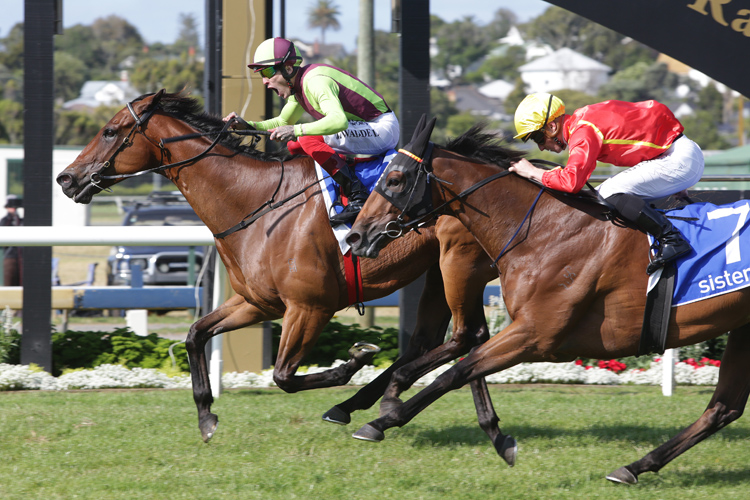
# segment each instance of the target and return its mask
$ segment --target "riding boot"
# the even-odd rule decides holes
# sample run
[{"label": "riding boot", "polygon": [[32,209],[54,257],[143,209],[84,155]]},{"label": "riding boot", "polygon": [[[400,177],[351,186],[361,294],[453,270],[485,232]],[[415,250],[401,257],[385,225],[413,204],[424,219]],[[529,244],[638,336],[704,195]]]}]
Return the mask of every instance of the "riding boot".
[{"label": "riding boot", "polygon": [[343,211],[330,217],[331,224],[333,225],[353,223],[368,197],[368,191],[353,171],[349,170],[350,179],[348,185],[340,183],[343,194],[348,198],[348,203]]},{"label": "riding boot", "polygon": [[691,251],[692,247],[666,217],[663,213],[653,208],[640,198],[632,194],[619,193],[604,200],[614,206],[623,217],[636,225],[639,229],[652,235],[659,243],[657,253],[647,267],[647,274],[652,274],[667,263]]},{"label": "riding boot", "polygon": [[690,252],[692,248],[679,232],[666,217],[663,213],[655,209],[648,205],[645,205],[638,218],[636,224],[654,236],[659,241],[659,247],[656,255],[647,268],[647,273],[651,274],[669,262],[681,256]]}]

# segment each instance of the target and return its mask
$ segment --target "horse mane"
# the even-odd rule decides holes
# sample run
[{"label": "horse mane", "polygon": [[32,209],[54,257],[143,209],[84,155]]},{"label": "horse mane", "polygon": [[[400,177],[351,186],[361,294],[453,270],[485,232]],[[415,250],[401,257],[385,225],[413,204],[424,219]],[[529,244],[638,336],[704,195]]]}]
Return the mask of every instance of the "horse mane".
[{"label": "horse mane", "polygon": [[[203,107],[197,99],[190,97],[181,91],[177,93],[164,93],[158,103],[158,108],[165,113],[186,123],[200,132],[220,132],[225,124],[221,118],[205,112]],[[245,137],[234,134],[227,134],[218,143],[236,152],[247,155],[262,161],[285,161],[291,158],[290,154],[284,150],[273,152],[266,152],[260,151],[251,146],[241,144]],[[139,100],[154,94],[144,94],[135,100]]]},{"label": "horse mane", "polygon": [[460,136],[452,140],[445,146],[439,146],[443,149],[483,163],[493,164],[507,169],[513,161],[517,160],[525,156],[525,152],[516,150],[506,147],[501,144],[501,139],[497,134],[486,132],[486,124],[478,124],[473,126],[466,132]]}]

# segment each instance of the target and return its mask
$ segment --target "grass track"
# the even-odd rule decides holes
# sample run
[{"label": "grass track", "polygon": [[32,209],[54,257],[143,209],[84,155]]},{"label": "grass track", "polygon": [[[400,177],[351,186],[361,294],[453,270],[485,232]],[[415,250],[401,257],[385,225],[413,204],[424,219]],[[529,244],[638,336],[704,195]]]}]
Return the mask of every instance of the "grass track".
[{"label": "grass track", "polygon": [[190,391],[113,391],[0,393],[0,457],[0,499],[15,499],[310,499],[517,499],[750,499],[750,421],[742,419],[669,464],[658,474],[643,474],[638,486],[615,485],[603,479],[606,474],[637,459],[698,417],[710,398],[712,388],[679,387],[672,398],[663,398],[658,387],[533,386],[491,386],[503,427],[520,441],[517,467],[507,468],[477,426],[470,392],[466,388],[446,395],[405,427],[388,431],[384,442],[377,444],[355,441],[349,435],[376,415],[375,408],[353,416],[353,423],[343,428],[320,421],[321,413],[353,394],[354,388],[321,390],[289,395],[277,389],[227,391],[213,404],[221,425],[209,445],[201,441]]}]

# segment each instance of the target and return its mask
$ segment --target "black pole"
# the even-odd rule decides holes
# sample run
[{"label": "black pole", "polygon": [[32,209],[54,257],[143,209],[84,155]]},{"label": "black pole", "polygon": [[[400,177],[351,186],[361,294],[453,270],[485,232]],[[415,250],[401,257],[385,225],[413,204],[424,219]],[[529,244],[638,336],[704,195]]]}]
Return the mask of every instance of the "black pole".
[{"label": "black pole", "polygon": [[[401,27],[399,95],[400,110],[401,146],[409,141],[422,114],[430,114],[430,100],[429,77],[430,67],[429,44],[430,29],[429,8],[429,0],[410,0],[401,4]],[[424,287],[425,279],[424,275],[401,290],[399,296],[399,343],[400,353],[404,352],[416,324],[417,310],[421,293]]]},{"label": "black pole", "polygon": [[[28,226],[52,226],[52,158],[54,138],[54,90],[53,37],[58,17],[56,9],[62,3],[55,0],[25,0],[24,25],[24,205],[25,212],[24,223]],[[21,348],[21,364],[35,363],[47,371],[52,372],[51,325],[51,247],[28,247],[23,249],[22,277],[23,281],[23,322]]]},{"label": "black pole", "polygon": [[206,112],[213,114],[218,114],[222,113],[221,105],[222,93],[221,77],[222,73],[222,0],[205,0],[205,52],[206,58],[204,76],[204,95]]}]

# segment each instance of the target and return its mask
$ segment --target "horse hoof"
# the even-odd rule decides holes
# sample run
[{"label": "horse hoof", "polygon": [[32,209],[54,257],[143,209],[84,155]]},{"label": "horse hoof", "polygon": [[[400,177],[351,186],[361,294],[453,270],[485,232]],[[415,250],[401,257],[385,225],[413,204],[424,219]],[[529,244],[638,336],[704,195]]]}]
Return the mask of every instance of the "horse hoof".
[{"label": "horse hoof", "polygon": [[374,344],[363,342],[357,342],[350,348],[348,352],[351,357],[354,357],[358,355],[369,354],[376,354],[381,351],[380,347]]},{"label": "horse hoof", "polygon": [[632,485],[637,484],[638,480],[636,476],[626,467],[621,467],[613,472],[606,476],[606,479],[613,482]]},{"label": "horse hoof", "polygon": [[383,440],[385,436],[383,432],[378,430],[370,424],[366,424],[351,436],[354,438],[365,441],[375,442],[379,442]]},{"label": "horse hoof", "polygon": [[327,411],[322,417],[323,420],[329,422],[341,425],[345,425],[351,422],[350,414],[341,410],[338,406],[334,406],[334,407]]},{"label": "horse hoof", "polygon": [[357,342],[348,352],[351,359],[355,360],[359,364],[363,366],[371,363],[374,357],[381,349],[376,345],[364,342]]},{"label": "horse hoof", "polygon": [[202,435],[203,441],[207,443],[213,436],[218,426],[218,417],[214,414],[210,414],[204,418],[200,420],[199,425],[200,430]]},{"label": "horse hoof", "polygon": [[496,443],[495,446],[498,455],[512,468],[515,464],[517,452],[518,449],[516,440],[512,436],[508,435],[503,438],[502,443]]}]

